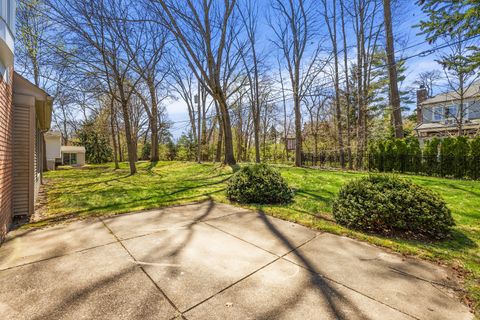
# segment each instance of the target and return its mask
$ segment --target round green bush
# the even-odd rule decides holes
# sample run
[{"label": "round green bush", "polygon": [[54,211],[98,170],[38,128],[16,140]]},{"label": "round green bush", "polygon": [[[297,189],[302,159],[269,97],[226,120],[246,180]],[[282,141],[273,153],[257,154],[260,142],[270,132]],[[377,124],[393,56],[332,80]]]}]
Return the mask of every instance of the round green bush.
[{"label": "round green bush", "polygon": [[226,192],[229,199],[236,202],[245,203],[274,204],[283,203],[287,203],[291,201],[293,197],[293,192],[279,172],[264,164],[255,164],[243,167],[234,174],[228,183]]},{"label": "round green bush", "polygon": [[402,234],[416,238],[431,238],[440,239],[446,237],[454,223],[451,213],[443,199],[431,190],[424,188],[406,180],[390,175],[372,175],[349,182],[344,185],[333,204],[333,214],[336,221],[340,224],[349,228],[384,234]]}]

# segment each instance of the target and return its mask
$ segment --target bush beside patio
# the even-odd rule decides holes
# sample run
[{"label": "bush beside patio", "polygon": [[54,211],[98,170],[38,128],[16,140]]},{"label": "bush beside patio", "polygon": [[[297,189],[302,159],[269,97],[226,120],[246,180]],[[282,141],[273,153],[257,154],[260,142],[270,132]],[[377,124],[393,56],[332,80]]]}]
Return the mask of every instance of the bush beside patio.
[{"label": "bush beside patio", "polygon": [[450,209],[448,209],[444,200],[437,194],[426,188],[417,185],[409,181],[393,175],[371,175],[349,182],[343,186],[333,204],[333,216],[338,223],[349,228],[388,235],[397,234],[415,239],[424,238],[442,239],[449,235],[450,229],[454,224]]}]

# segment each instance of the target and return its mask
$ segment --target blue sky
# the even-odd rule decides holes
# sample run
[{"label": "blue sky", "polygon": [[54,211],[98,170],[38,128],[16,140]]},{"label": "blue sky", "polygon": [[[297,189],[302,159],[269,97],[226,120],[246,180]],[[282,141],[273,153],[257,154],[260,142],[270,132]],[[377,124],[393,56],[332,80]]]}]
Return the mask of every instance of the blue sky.
[{"label": "blue sky", "polygon": [[[419,21],[425,17],[419,6],[412,1],[404,0],[397,1],[397,7],[393,9],[394,31],[395,35],[401,40],[396,43],[397,60],[400,57],[411,56],[432,48],[436,46],[427,43],[424,36],[419,34],[419,29],[414,27]],[[435,59],[437,58],[438,52],[430,55],[421,57],[416,57],[408,60],[406,64],[407,68],[406,79],[402,85],[403,88],[409,87],[413,87],[413,82],[420,72],[436,69],[441,69]],[[170,101],[166,105],[170,120],[175,122],[172,132],[173,136],[177,139],[186,130],[188,125],[187,121],[188,119],[187,110],[184,102],[180,100],[176,101]],[[260,36],[259,42],[259,46],[264,48],[266,52],[272,52],[270,40],[272,33],[267,21],[266,15],[268,11],[268,1],[264,1],[259,5],[262,6],[258,22],[258,28]],[[353,33],[348,31],[350,25],[347,25],[347,34],[352,34],[352,38],[348,42],[354,43]],[[267,57],[275,61],[274,53],[270,53],[271,57]],[[352,58],[355,53],[349,53]],[[326,33],[326,29],[320,31]],[[276,69],[275,65],[272,69]]]}]

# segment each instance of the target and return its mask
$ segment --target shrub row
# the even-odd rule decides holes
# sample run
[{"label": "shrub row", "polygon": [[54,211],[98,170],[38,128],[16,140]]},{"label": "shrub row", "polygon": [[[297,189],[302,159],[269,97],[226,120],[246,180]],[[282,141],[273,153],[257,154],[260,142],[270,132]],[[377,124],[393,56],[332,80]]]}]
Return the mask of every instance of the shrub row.
[{"label": "shrub row", "polygon": [[463,178],[480,179],[480,137],[475,138],[470,140],[464,137],[459,137],[453,138],[449,137],[442,140],[435,138],[425,142],[423,148],[421,148],[417,139],[413,138],[389,140],[379,141],[370,145],[369,150],[368,162],[369,170],[373,170],[381,172],[403,172],[418,173],[437,176],[450,176],[458,178]]},{"label": "shrub row", "polygon": [[[450,228],[454,223],[451,213],[443,199],[432,191],[392,175],[381,175],[377,174],[351,181],[343,186],[333,204],[333,216],[338,223],[349,228],[384,234],[401,234],[416,238],[443,238],[448,235]],[[293,200],[293,192],[279,172],[264,164],[257,164],[245,166],[235,173],[229,181],[226,191],[227,195],[230,200],[242,203],[273,204],[287,203]]]}]

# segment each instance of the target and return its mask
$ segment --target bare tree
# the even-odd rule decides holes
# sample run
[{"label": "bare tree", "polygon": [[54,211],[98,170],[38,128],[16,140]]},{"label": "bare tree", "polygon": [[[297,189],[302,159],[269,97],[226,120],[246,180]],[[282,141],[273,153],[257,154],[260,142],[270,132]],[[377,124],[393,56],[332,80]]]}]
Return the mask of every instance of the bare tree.
[{"label": "bare tree", "polygon": [[332,100],[324,90],[321,86],[315,86],[305,98],[305,108],[307,109],[309,117],[309,132],[314,140],[314,154],[317,158],[319,154],[319,139],[322,128],[322,123],[325,119],[325,106],[327,102]]},{"label": "bare tree", "polygon": [[368,140],[368,132],[367,128],[368,116],[368,105],[371,98],[370,94],[370,88],[372,77],[372,64],[382,25],[377,18],[379,12],[380,6],[379,0],[352,0],[353,8],[349,8],[349,13],[353,20],[353,27],[356,37],[356,49],[357,53],[354,78],[356,86],[357,120],[356,140],[357,144],[356,151],[356,168],[363,168],[364,155],[367,148]]},{"label": "bare tree", "polygon": [[414,82],[415,85],[425,88],[427,91],[427,95],[428,97],[432,97],[434,93],[435,86],[437,85],[438,81],[442,79],[442,75],[440,71],[438,70],[430,70],[432,71],[427,71],[419,73],[416,80]]},{"label": "bare tree", "polygon": [[139,94],[147,113],[150,124],[151,136],[151,143],[152,147],[150,161],[155,162],[159,160],[159,125],[158,121],[159,117],[159,105],[165,96],[159,96],[159,90],[165,89],[165,79],[168,73],[168,64],[162,62],[167,50],[167,44],[169,40],[168,30],[151,19],[149,11],[142,7],[138,7],[137,10],[130,10],[137,16],[129,19],[134,19],[133,26],[120,20],[116,21],[114,29],[118,38],[123,44],[126,52],[133,63],[134,69],[145,84],[149,97],[149,103],[145,100],[143,95]]},{"label": "bare tree", "polygon": [[345,167],[344,145],[343,142],[342,113],[341,108],[340,98],[339,75],[339,62],[337,40],[337,0],[332,0],[332,9],[333,10],[329,11],[329,7],[326,0],[322,0],[324,7],[324,12],[323,12],[328,31],[332,45],[332,48],[334,60],[334,76],[335,98],[335,113],[337,132],[341,168]]},{"label": "bare tree", "polygon": [[279,75],[279,79],[281,87],[280,86],[282,98],[283,114],[283,134],[285,153],[285,159],[287,162],[289,157],[288,140],[288,136],[290,127],[290,123],[288,120],[286,99],[284,82],[283,77],[282,69],[280,61],[278,61]]},{"label": "bare tree", "polygon": [[[89,0],[80,2],[71,0],[65,1],[47,0],[51,14],[55,21],[70,31],[71,40],[84,48],[85,54],[76,54],[79,64],[84,64],[103,77],[110,95],[118,102],[121,108],[131,174],[137,173],[135,163],[137,151],[133,139],[129,106],[130,99],[134,93],[136,85],[141,79],[140,77],[135,79],[132,68],[133,62],[130,55],[126,53],[116,33],[120,23],[128,23],[128,11],[129,3],[125,1],[102,0],[98,1]],[[137,46],[135,52],[139,51]]]},{"label": "bare tree", "polygon": [[274,36],[273,43],[280,49],[289,74],[292,93],[295,118],[295,135],[296,139],[295,158],[295,166],[302,166],[302,124],[301,103],[306,92],[319,75],[324,66],[319,62],[320,46],[316,38],[318,34],[316,27],[314,1],[304,0],[275,0],[273,3],[273,10],[270,19],[270,24],[274,32]]},{"label": "bare tree", "polygon": [[[249,45],[247,46],[248,52],[246,53],[242,52],[242,60],[244,64],[250,88],[249,93],[250,105],[252,109],[253,126],[255,154],[255,162],[260,163],[260,140],[259,136],[260,128],[260,112],[259,65],[259,59],[257,51],[257,32],[258,10],[258,6],[256,2],[251,0],[245,0],[245,10],[240,10],[240,14],[246,33]],[[249,55],[251,61],[247,62],[247,54]]]},{"label": "bare tree", "polygon": [[341,28],[342,32],[343,48],[344,66],[343,66],[345,77],[345,86],[346,122],[346,137],[347,151],[349,162],[349,169],[353,168],[352,154],[351,137],[351,116],[352,112],[351,101],[350,80],[349,75],[348,50],[347,41],[347,37],[345,25],[346,22],[345,17],[345,7],[344,0],[340,0],[341,20]]},{"label": "bare tree", "polygon": [[237,65],[235,53],[231,51],[238,35],[237,20],[235,15],[236,7],[236,0],[225,0],[222,4],[208,0],[204,0],[200,3],[196,1],[188,0],[184,4],[171,0],[151,0],[152,5],[161,21],[167,26],[175,38],[181,53],[185,58],[190,68],[197,78],[208,91],[209,95],[217,102],[222,122],[224,139],[225,163],[232,165],[236,163],[233,147],[233,139],[230,120],[229,107],[227,101],[230,93],[226,91],[232,75]]}]

